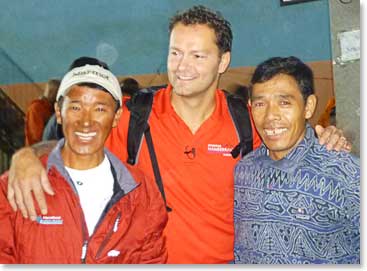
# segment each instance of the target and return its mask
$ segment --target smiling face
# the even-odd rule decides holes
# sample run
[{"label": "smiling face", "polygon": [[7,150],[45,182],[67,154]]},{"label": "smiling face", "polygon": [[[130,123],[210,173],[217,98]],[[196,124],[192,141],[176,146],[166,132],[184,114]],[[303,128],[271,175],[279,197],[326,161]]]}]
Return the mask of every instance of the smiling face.
[{"label": "smiling face", "polygon": [[230,51],[220,55],[219,47],[216,44],[216,37],[213,29],[203,24],[185,25],[178,23],[172,30],[170,37],[169,51],[167,63],[167,67],[169,80],[173,87],[173,93],[180,96],[191,97],[206,93],[209,91],[215,91],[218,85],[219,75],[225,71],[229,64],[230,60]]},{"label": "smiling face", "polygon": [[94,167],[100,164],[104,157],[104,153],[103,149],[105,141],[112,127],[116,126],[121,112],[120,108],[115,114],[116,103],[112,96],[108,93],[98,89],[74,85],[68,92],[64,98],[61,110],[57,104],[55,106],[56,115],[58,123],[63,125],[62,126],[65,137],[65,144],[61,152],[65,165],[77,169],[85,169]]},{"label": "smiling face", "polygon": [[269,150],[270,157],[274,160],[279,160],[286,156],[304,137],[306,126],[306,121],[312,116],[316,106],[316,97],[313,95],[308,96],[306,103],[303,98],[296,81],[290,75],[280,74],[267,81],[262,83],[257,83],[253,85],[251,98],[252,114],[255,125],[264,143]]}]

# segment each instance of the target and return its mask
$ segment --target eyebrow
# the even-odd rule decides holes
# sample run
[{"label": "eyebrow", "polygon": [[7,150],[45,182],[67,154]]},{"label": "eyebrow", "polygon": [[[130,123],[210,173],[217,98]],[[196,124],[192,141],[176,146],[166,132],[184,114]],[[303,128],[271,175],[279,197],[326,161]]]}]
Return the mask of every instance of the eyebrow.
[{"label": "eyebrow", "polygon": [[81,101],[79,100],[70,100],[69,103],[81,103]]},{"label": "eyebrow", "polygon": [[[275,96],[278,98],[291,99],[293,99],[296,97],[294,95],[288,94],[280,94]],[[264,98],[264,95],[255,95],[257,96],[253,96],[252,95],[251,100],[256,100]]]},{"label": "eyebrow", "polygon": [[95,104],[100,105],[109,106],[109,104],[104,102],[98,102]]},{"label": "eyebrow", "polygon": [[[196,53],[202,53],[206,54],[208,53],[207,50],[193,50],[188,52],[193,53],[195,54]],[[182,52],[182,50],[174,46],[172,46],[168,48],[170,49],[168,50],[174,50]]]},{"label": "eyebrow", "polygon": [[251,97],[251,101],[258,100],[264,97],[263,95],[259,95],[255,96],[251,96],[250,99]]},{"label": "eyebrow", "polygon": [[169,50],[173,50],[182,51],[180,49],[174,46],[170,46],[169,49]]},{"label": "eyebrow", "polygon": [[[109,105],[109,104],[104,102],[97,102],[93,104],[98,105],[110,106]],[[82,101],[80,100],[71,100],[68,102],[74,104],[78,103],[82,103]]]}]

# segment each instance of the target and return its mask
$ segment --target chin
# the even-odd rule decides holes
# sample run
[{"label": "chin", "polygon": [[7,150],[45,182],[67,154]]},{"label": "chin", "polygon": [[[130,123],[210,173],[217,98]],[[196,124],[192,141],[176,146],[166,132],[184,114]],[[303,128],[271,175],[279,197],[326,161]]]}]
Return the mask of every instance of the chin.
[{"label": "chin", "polygon": [[175,95],[184,97],[188,97],[192,95],[191,94],[189,91],[183,89],[179,89],[178,91],[175,90],[173,91]]},{"label": "chin", "polygon": [[92,155],[101,151],[102,153],[103,151],[103,144],[101,148],[101,146],[95,146],[86,145],[82,146],[75,146],[73,147],[74,151],[80,155]]},{"label": "chin", "polygon": [[76,149],[76,153],[79,155],[91,155],[95,152],[94,151],[89,149],[83,148],[81,149]]},{"label": "chin", "polygon": [[279,142],[279,144],[272,142],[270,142],[264,141],[264,143],[267,147],[269,150],[270,151],[283,151],[288,149],[290,147],[283,145],[285,144],[281,144],[284,142]]}]

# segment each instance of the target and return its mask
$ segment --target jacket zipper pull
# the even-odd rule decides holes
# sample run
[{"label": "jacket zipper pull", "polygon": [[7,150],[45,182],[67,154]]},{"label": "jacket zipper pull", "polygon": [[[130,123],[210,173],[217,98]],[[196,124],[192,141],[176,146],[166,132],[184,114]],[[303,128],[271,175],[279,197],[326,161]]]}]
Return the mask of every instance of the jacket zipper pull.
[{"label": "jacket zipper pull", "polygon": [[119,223],[120,222],[121,212],[119,212],[114,224],[113,228],[113,232],[117,232]]},{"label": "jacket zipper pull", "polygon": [[82,264],[86,263],[86,257],[88,242],[89,241],[85,240],[82,247],[81,263],[84,263]]},{"label": "jacket zipper pull", "polygon": [[103,250],[113,233],[117,232],[121,216],[121,212],[119,212],[114,222],[113,227],[113,228],[109,230],[109,231],[106,235],[99,248],[96,254],[96,260],[98,260],[99,259],[101,254]]}]

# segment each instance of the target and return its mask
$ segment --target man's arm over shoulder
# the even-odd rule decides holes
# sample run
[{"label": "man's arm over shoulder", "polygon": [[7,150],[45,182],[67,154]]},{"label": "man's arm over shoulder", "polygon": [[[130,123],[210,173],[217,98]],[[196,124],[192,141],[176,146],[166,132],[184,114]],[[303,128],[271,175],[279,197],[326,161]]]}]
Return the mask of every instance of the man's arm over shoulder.
[{"label": "man's arm over shoulder", "polygon": [[145,205],[145,220],[146,222],[144,226],[145,230],[144,244],[142,250],[141,259],[141,263],[166,263],[168,254],[167,255],[166,242],[165,237],[163,233],[168,220],[168,217],[165,204],[161,195],[154,180],[147,178],[149,177],[144,176],[141,180],[141,184],[139,188],[141,191],[140,196],[146,198],[141,200]]},{"label": "man's arm over shoulder", "polygon": [[7,199],[7,187],[8,173],[4,173],[0,178],[0,223],[1,227],[0,234],[0,264],[11,264],[16,263],[16,250],[15,241],[14,234],[15,236],[14,229],[14,221],[15,213],[12,209]]},{"label": "man's arm over shoulder", "polygon": [[54,193],[48,181],[46,171],[38,158],[43,155],[50,152],[55,145],[57,141],[50,141],[48,142],[41,142],[31,147],[26,147],[19,150],[13,155],[11,165],[9,172],[9,177],[7,197],[11,206],[16,210],[19,208],[25,218],[26,217],[30,216],[33,221],[36,216],[33,200],[32,193],[33,192],[37,203],[41,209],[42,214],[47,214],[47,206],[45,200],[44,191],[52,196]]},{"label": "man's arm over shoulder", "polygon": [[341,151],[342,150],[349,152],[351,151],[352,147],[351,143],[346,139],[344,135],[342,130],[335,127],[335,126],[331,125],[325,128],[320,125],[316,125],[315,127],[315,131],[321,145],[326,145],[326,148],[329,150]]}]

